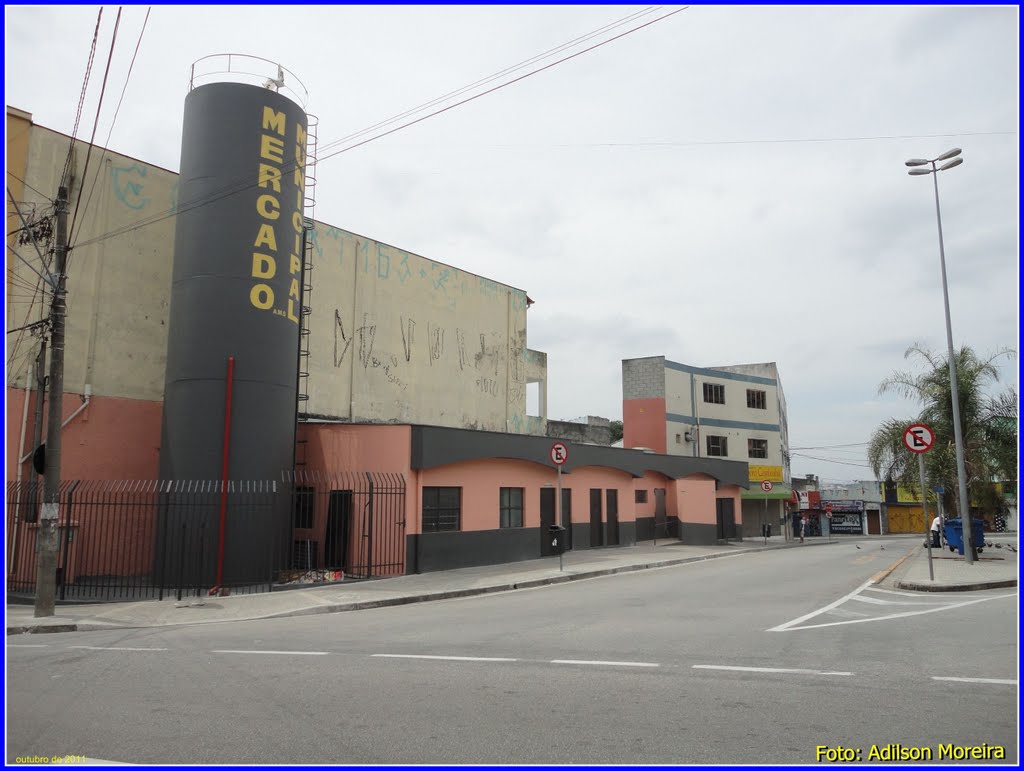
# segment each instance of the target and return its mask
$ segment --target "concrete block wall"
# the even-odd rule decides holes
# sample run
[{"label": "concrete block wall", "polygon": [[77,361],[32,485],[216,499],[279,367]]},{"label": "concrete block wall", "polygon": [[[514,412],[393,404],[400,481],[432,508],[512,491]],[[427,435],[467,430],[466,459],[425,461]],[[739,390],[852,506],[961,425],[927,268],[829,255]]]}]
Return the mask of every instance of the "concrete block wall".
[{"label": "concrete block wall", "polygon": [[665,361],[664,356],[622,360],[622,384],[624,400],[655,398],[665,398]]}]

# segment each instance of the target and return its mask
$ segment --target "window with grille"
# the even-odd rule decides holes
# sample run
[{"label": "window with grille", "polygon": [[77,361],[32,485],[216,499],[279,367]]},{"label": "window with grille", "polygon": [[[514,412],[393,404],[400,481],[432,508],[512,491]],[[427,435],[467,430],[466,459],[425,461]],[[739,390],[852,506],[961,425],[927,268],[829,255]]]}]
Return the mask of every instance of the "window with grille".
[{"label": "window with grille", "polygon": [[299,486],[295,488],[293,503],[293,528],[312,528],[314,524],[315,492],[313,487]]},{"label": "window with grille", "polygon": [[704,402],[708,403],[725,404],[725,400],[724,385],[711,383],[703,383],[703,390]]},{"label": "window with grille", "polygon": [[747,397],[747,407],[753,409],[767,409],[766,391],[747,389],[746,393]]},{"label": "window with grille", "polygon": [[523,508],[524,488],[508,488],[502,487],[500,491],[500,528],[514,528],[523,526]]},{"label": "window with grille", "polygon": [[422,528],[423,532],[457,531],[461,529],[461,487],[423,487]]},{"label": "window with grille", "polygon": [[648,490],[635,490],[635,503],[647,503],[648,499]]},{"label": "window with grille", "polygon": [[768,445],[768,441],[763,439],[748,439],[748,457],[753,458],[758,458],[763,459],[767,458]]},{"label": "window with grille", "polygon": [[727,437],[721,436],[709,436],[707,438],[707,455],[710,457],[728,457],[727,446]]}]

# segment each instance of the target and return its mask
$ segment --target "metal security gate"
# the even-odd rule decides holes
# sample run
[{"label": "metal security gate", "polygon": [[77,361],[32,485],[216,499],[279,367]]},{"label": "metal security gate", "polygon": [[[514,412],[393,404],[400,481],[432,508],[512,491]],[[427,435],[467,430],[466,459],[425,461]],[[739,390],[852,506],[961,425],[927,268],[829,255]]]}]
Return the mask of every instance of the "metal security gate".
[{"label": "metal security gate", "polygon": [[716,501],[716,512],[717,538],[720,540],[730,540],[736,538],[735,508],[735,501],[731,498],[718,498]]},{"label": "metal security gate", "polygon": [[301,552],[301,545],[310,544],[306,552],[313,558],[292,564],[292,571],[307,571],[302,575],[291,575],[291,582],[307,583],[404,575],[406,564],[406,483],[403,475],[377,472],[329,472],[302,471],[288,476],[288,483],[312,496],[312,509],[310,513],[297,502],[293,510],[293,535],[297,552]]}]

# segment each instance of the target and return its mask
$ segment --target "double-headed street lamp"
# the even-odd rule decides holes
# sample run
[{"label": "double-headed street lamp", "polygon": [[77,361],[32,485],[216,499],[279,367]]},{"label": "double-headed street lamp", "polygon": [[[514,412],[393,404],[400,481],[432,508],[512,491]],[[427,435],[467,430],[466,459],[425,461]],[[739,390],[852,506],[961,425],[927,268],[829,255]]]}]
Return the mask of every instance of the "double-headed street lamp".
[{"label": "double-headed street lamp", "polygon": [[[937,180],[938,172],[950,169],[963,163],[960,148],[954,148],[933,159],[913,159],[906,161],[906,166],[912,167],[908,173],[912,175],[932,175],[934,184],[936,211],[938,227],[941,270],[948,352],[948,359],[951,393],[961,519],[965,557],[967,564],[973,564],[974,560],[971,521],[968,496],[956,366],[951,325],[947,279]],[[937,167],[936,163],[944,161],[943,165]]]}]

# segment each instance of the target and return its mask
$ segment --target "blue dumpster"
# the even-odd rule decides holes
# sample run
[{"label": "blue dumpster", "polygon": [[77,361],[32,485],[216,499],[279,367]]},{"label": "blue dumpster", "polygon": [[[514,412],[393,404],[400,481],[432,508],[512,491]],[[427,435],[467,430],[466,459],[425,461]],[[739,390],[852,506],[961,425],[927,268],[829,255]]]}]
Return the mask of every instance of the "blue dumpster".
[{"label": "blue dumpster", "polygon": [[[961,519],[950,519],[945,522],[944,532],[947,543],[951,552],[955,551],[961,555],[964,555],[964,546]],[[972,532],[974,548],[981,554],[985,545],[984,534],[984,521],[979,518],[972,518]]]}]

